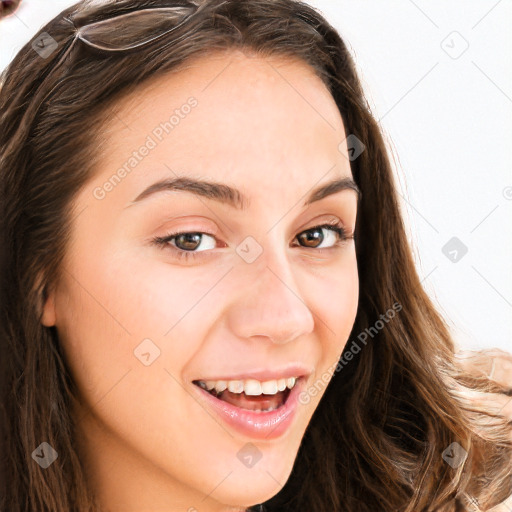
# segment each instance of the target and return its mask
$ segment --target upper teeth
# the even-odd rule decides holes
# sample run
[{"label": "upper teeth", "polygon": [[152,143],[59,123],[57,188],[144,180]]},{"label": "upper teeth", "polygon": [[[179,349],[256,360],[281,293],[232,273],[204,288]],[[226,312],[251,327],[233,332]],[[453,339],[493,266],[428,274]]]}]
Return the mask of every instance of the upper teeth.
[{"label": "upper teeth", "polygon": [[271,395],[275,394],[279,391],[283,391],[287,388],[292,389],[297,381],[297,377],[290,377],[290,378],[266,381],[262,382],[254,379],[238,380],[198,381],[199,385],[205,389],[210,390],[214,389],[219,393],[227,389],[234,393],[240,394],[244,391],[246,395],[256,395],[266,394]]}]

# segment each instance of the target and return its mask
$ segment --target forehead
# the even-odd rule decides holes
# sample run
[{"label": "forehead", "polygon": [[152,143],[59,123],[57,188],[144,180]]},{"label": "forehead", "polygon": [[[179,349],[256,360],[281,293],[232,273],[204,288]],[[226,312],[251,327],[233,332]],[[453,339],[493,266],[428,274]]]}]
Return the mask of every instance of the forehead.
[{"label": "forehead", "polygon": [[327,116],[326,122],[335,125],[338,118],[331,110],[336,107],[333,99],[323,82],[310,65],[298,57],[276,54],[265,57],[250,50],[229,49],[231,50],[213,50],[203,55],[192,57],[170,72],[154,76],[139,86],[134,94],[128,93],[118,104],[120,109],[136,110],[141,101],[155,100],[160,96],[179,95],[181,91],[203,96],[205,100],[220,100],[219,107],[228,103],[251,100],[257,103],[267,103],[270,97],[296,105],[303,102],[320,115]]},{"label": "forehead", "polygon": [[[110,170],[124,162],[129,154],[157,131],[162,137],[133,174],[144,181],[150,172],[154,178],[157,167],[169,175],[169,168],[198,176],[212,176],[216,179],[234,182],[249,180],[264,193],[270,193],[292,177],[309,181],[315,177],[319,178],[335,166],[339,175],[350,176],[350,167],[339,146],[345,139],[343,123],[335,102],[327,88],[309,65],[300,60],[282,56],[262,57],[237,51],[219,52],[188,61],[178,70],[153,78],[116,103],[110,120],[104,128],[108,151],[104,156],[104,163]],[[193,108],[186,107],[192,97],[195,103]],[[168,123],[174,115],[172,126]]]}]

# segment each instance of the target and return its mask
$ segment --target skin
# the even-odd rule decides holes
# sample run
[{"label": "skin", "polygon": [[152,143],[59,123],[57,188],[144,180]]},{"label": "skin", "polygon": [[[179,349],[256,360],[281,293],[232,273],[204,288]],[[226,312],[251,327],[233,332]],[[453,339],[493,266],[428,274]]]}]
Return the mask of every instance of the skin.
[{"label": "skin", "polygon": [[[351,177],[342,119],[329,91],[306,63],[281,57],[265,58],[234,51],[199,58],[178,72],[150,81],[116,104],[116,115],[102,127],[104,144],[96,173],[75,199],[71,242],[64,263],[62,277],[53,287],[44,308],[42,323],[56,327],[82,398],[74,410],[80,431],[77,437],[90,480],[105,511],[153,511],[223,512],[240,510],[273,497],[287,481],[306,428],[325,390],[325,384],[307,404],[300,404],[291,427],[276,440],[257,440],[240,435],[191,396],[193,379],[257,368],[276,368],[298,360],[313,370],[308,386],[331,374],[347,341],[356,316],[359,288],[354,240],[335,245],[337,233],[324,229],[324,250],[299,243],[296,235],[337,218],[350,234],[355,228],[358,198],[353,190],[343,190],[303,208],[304,197],[315,187],[337,177]],[[130,206],[131,201],[153,182],[178,175],[207,178],[239,188],[251,204],[243,210],[183,191],[165,191]],[[165,120],[192,95],[199,103],[135,168],[101,200],[94,197],[94,189],[103,185],[161,122]],[[150,239],[173,232],[212,232],[202,239],[196,260],[178,260],[170,248],[157,247]],[[264,251],[253,263],[246,263],[235,250],[248,235],[254,238]],[[134,354],[134,349],[146,338],[160,348],[160,356],[146,367]],[[250,442],[261,452],[261,459],[250,468],[242,464],[236,454]]]}]

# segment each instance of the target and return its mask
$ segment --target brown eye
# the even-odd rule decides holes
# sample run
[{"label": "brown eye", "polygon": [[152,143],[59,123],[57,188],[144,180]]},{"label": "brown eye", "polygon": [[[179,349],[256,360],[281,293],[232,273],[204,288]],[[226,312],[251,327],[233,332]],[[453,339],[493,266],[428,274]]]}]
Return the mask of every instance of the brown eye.
[{"label": "brown eye", "polygon": [[328,248],[332,247],[348,239],[347,235],[343,226],[339,224],[334,225],[328,224],[323,224],[325,225],[316,226],[301,233],[297,236],[299,242],[303,247],[316,249],[325,247],[320,247],[325,241],[328,245]]},{"label": "brown eye", "polygon": [[192,253],[201,252],[206,250],[215,248],[216,244],[216,241],[214,236],[210,234],[201,232],[180,232],[176,233],[171,233],[163,237],[155,237],[152,242],[161,247],[167,247],[181,253],[187,252]]},{"label": "brown eye", "polygon": [[202,235],[201,233],[184,233],[178,235],[174,237],[175,245],[179,249],[190,251],[196,250],[201,241]]},{"label": "brown eye", "polygon": [[303,246],[315,248],[323,242],[324,236],[321,228],[313,228],[313,229],[300,233],[297,237]]}]

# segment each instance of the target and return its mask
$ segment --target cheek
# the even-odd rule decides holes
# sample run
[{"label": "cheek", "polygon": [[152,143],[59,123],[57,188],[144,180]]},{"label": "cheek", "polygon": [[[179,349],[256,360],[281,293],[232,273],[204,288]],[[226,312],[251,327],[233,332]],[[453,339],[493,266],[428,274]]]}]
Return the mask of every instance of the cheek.
[{"label": "cheek", "polygon": [[[348,341],[357,314],[359,294],[359,282],[356,259],[355,255],[345,258],[342,263],[332,268],[329,272],[311,279],[309,290],[311,290],[310,301],[316,321],[317,336],[314,338],[319,340],[318,363],[308,386],[299,397],[299,402],[310,409],[310,416],[314,412],[334,375],[340,357]],[[309,415],[307,422],[311,419]]]},{"label": "cheek", "polygon": [[310,289],[314,292],[310,295],[313,312],[318,319],[317,327],[321,332],[319,339],[323,340],[323,350],[331,359],[342,352],[353,326],[357,313],[359,294],[359,281],[355,254],[350,253],[340,264],[319,276],[312,277]]},{"label": "cheek", "polygon": [[310,386],[302,397],[303,403],[312,403],[315,408],[323,395],[333,375],[339,359],[348,341],[357,314],[359,294],[359,281],[355,253],[344,259],[342,263],[321,279],[316,279],[316,289],[315,316],[320,320],[315,323],[320,333],[318,337],[321,345],[321,352],[320,359]]},{"label": "cheek", "polygon": [[[209,295],[226,270],[221,265],[205,269],[170,265],[156,259],[150,260],[141,252],[126,253],[121,250],[98,250],[69,263],[65,289],[57,305],[59,316],[58,327],[68,358],[81,387],[90,393],[90,400],[97,401],[118,380],[129,371],[153,366],[168,369],[177,379],[187,363],[199,349],[220,304],[217,297],[215,303],[210,299],[216,294]],[[143,378],[153,378],[153,373]]]},{"label": "cheek", "polygon": [[[200,486],[200,479],[207,479],[206,486],[214,489],[219,477],[213,470],[207,476],[189,461],[201,460],[206,469],[225,463],[221,470],[227,473],[239,465],[232,438],[225,435],[219,443],[217,455],[211,448],[207,434],[216,427],[222,437],[222,431],[218,425],[190,395],[182,381],[182,371],[200,348],[213,318],[219,314],[208,292],[225,272],[222,268],[202,272],[181,268],[133,257],[124,261],[99,254],[88,259],[86,263],[69,268],[68,280],[57,304],[60,315],[58,328],[72,372],[85,404],[110,431],[168,471]],[[223,462],[219,460],[218,453],[228,454]],[[96,428],[87,424],[93,437]],[[81,409],[79,419],[87,417]]]}]

